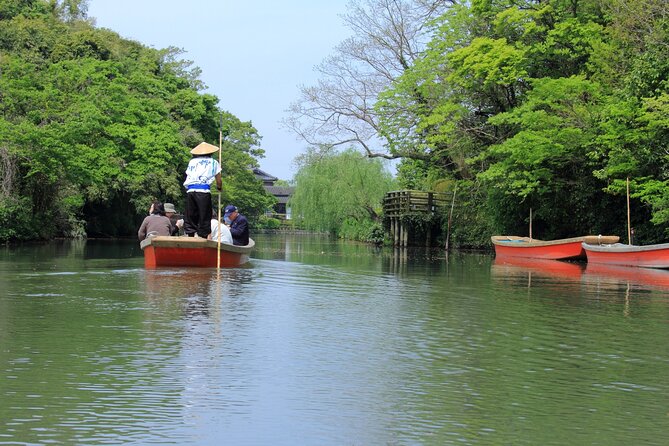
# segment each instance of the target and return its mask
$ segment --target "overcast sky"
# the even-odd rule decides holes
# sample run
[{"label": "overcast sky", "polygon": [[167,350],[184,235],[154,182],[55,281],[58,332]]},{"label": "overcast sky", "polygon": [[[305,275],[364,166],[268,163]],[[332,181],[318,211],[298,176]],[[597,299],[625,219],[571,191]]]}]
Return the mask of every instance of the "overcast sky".
[{"label": "overcast sky", "polygon": [[208,87],[207,92],[216,95],[220,100],[219,106],[233,114],[243,121],[251,121],[262,137],[261,147],[266,150],[266,157],[260,160],[261,169],[281,179],[290,180],[294,176],[293,158],[304,150],[305,144],[278,124],[290,104],[299,97],[299,85],[313,85],[318,78],[313,68],[334,51],[334,47],[350,35],[340,16],[345,10],[347,0],[110,0],[89,0],[88,16],[95,19],[98,27],[110,28],[122,36],[155,48],[178,47],[187,51],[182,57],[191,61],[202,69],[202,79]]}]

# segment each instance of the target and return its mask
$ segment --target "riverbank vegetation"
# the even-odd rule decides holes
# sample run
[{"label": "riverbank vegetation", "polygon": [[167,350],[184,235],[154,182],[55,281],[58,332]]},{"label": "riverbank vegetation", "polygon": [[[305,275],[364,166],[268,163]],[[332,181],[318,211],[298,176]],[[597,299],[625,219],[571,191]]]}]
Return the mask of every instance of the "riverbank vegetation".
[{"label": "riverbank vegetation", "polygon": [[86,2],[79,0],[3,0],[0,6],[0,241],[46,238],[57,236],[121,236],[134,234],[152,199],[175,203],[180,211],[184,204],[183,173],[190,157],[189,150],[203,140],[218,145],[220,124],[225,134],[222,156],[224,181],[223,203],[234,202],[251,218],[264,212],[273,203],[251,171],[264,152],[259,147],[260,137],[253,126],[218,108],[218,97],[203,92],[198,69],[180,58],[181,51],[175,48],[154,49],[121,37],[109,29],[98,29],[86,17]]},{"label": "riverbank vegetation", "polygon": [[355,33],[318,67],[321,77],[317,85],[304,87],[300,98],[293,105],[286,124],[311,144],[329,147],[356,145],[371,158],[400,159],[397,180],[401,188],[444,191],[456,195],[451,246],[488,246],[491,233],[527,234],[531,210],[535,237],[549,239],[593,233],[626,234],[626,179],[630,180],[632,225],[639,244],[666,241],[669,224],[669,9],[668,0],[522,0],[422,1],[354,0],[345,19]]},{"label": "riverbank vegetation", "polygon": [[[626,235],[627,178],[630,184],[631,218],[638,244],[666,241],[669,228],[669,0],[352,0],[344,18],[353,32],[318,68],[321,78],[315,86],[305,86],[284,123],[313,147],[299,159],[292,207],[304,227],[360,239],[378,240],[382,226],[381,201],[385,191],[404,188],[444,192],[454,200],[451,224],[451,247],[488,247],[490,234],[527,234],[531,212],[534,237],[548,239],[595,233]],[[238,204],[252,220],[273,203],[249,169],[264,155],[256,128],[219,108],[217,97],[203,92],[198,70],[174,48],[153,49],[96,26],[86,16],[86,0],[6,0],[0,3],[0,241],[87,235],[104,236],[133,235],[152,198],[183,204],[182,180],[190,149],[202,140],[217,144],[221,121],[224,132],[223,169],[227,179],[221,201]],[[398,174],[393,179],[380,160],[395,159]]]},{"label": "riverbank vegetation", "polygon": [[290,201],[294,218],[297,224],[306,229],[321,232],[328,232],[343,238],[379,243],[383,241],[382,203],[385,193],[394,188],[395,180],[380,160],[367,158],[359,152],[351,149],[338,152],[323,147],[319,149],[308,150],[296,160],[299,169],[295,177],[296,189]]}]

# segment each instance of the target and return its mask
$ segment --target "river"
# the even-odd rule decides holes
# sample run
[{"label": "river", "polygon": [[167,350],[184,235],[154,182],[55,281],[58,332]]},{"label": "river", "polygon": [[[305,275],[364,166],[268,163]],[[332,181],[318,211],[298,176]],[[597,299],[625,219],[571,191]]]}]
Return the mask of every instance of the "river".
[{"label": "river", "polygon": [[142,253],[135,241],[68,241],[0,248],[0,445],[148,445],[153,444],[218,445],[669,445],[669,271],[630,269],[612,271],[566,262],[503,262],[488,253],[445,253],[439,250],[378,248],[313,236],[259,235],[251,263],[243,268],[222,270],[172,269],[144,270]]}]

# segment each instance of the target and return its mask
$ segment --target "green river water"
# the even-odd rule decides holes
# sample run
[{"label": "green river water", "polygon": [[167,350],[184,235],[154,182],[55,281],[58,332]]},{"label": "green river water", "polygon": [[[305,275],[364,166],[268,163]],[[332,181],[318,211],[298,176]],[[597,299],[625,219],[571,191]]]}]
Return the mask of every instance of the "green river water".
[{"label": "green river water", "polygon": [[0,445],[665,445],[669,444],[669,271],[635,270],[607,271],[580,264],[560,262],[502,262],[489,253],[446,253],[442,251],[381,249],[314,236],[257,235],[255,251],[247,267],[226,270],[170,269],[144,270],[141,250],[135,241],[65,241],[0,248]]}]

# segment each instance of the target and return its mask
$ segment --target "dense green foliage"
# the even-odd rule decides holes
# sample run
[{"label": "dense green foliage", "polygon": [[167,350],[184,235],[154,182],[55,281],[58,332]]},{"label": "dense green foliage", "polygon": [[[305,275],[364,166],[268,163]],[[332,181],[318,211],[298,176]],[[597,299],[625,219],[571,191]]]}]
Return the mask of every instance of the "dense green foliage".
[{"label": "dense green foliage", "polygon": [[347,238],[377,242],[382,241],[381,212],[381,204],[385,193],[393,189],[394,181],[380,160],[369,159],[354,150],[350,149],[339,153],[325,150],[308,152],[299,159],[300,167],[295,177],[296,189],[289,202],[294,220],[302,221],[306,229],[325,231]]},{"label": "dense green foliage", "polygon": [[547,239],[593,233],[626,234],[625,178],[631,178],[632,226],[636,227],[637,242],[648,243],[665,240],[669,226],[669,4],[666,0],[475,0],[454,4],[434,25],[434,36],[420,59],[379,96],[376,106],[380,119],[381,134],[387,136],[389,153],[402,154],[398,180],[403,187],[433,189],[446,178],[458,182],[457,214],[469,216],[454,233],[463,245],[485,245],[491,233],[526,234],[530,208],[534,214],[534,236]]},{"label": "dense green foliage", "polygon": [[216,96],[201,93],[202,84],[198,79],[199,70],[179,57],[180,51],[173,48],[158,50],[121,38],[113,31],[95,28],[85,17],[86,1],[4,0],[0,8],[0,240],[47,238],[55,236],[129,235],[134,233],[151,200],[171,201],[183,211],[184,195],[182,183],[190,149],[203,140],[218,145],[220,122],[226,135],[223,152],[224,186],[222,201],[234,203],[249,217],[257,216],[273,203],[249,169],[264,152],[258,148],[260,137],[252,126],[219,109]]}]

